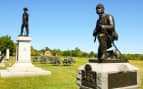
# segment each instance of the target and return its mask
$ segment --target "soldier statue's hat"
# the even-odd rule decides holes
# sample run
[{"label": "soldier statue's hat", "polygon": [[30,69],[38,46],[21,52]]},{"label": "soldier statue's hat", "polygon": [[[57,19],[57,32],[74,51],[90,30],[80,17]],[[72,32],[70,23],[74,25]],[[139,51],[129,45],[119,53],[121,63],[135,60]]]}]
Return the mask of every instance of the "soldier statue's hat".
[{"label": "soldier statue's hat", "polygon": [[96,6],[96,10],[98,8],[103,8],[104,10],[104,5],[102,4],[97,4]]},{"label": "soldier statue's hat", "polygon": [[24,7],[26,8],[23,8],[24,11],[28,11],[28,8]]}]

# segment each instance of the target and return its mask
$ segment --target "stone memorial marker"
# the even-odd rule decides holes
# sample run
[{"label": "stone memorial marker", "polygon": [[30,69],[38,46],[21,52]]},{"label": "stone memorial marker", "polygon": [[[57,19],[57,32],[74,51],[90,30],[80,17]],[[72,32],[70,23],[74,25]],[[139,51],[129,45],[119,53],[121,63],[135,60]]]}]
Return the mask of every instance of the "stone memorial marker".
[{"label": "stone memorial marker", "polygon": [[[99,16],[99,18],[97,21],[96,27],[93,33],[93,35],[95,38],[94,42],[95,40],[96,42],[96,37],[98,37],[99,44],[98,53],[98,58],[96,59],[90,59],[88,63],[78,68],[77,75],[77,83],[80,87],[80,89],[138,89],[141,83],[139,69],[132,65],[128,63],[128,61],[123,59],[119,57],[120,52],[117,48],[115,44],[114,45],[114,40],[117,40],[117,33],[115,32],[114,21],[113,16],[109,15],[104,13],[104,7],[102,4],[98,4],[96,8],[96,11]],[[119,54],[118,53],[118,55],[111,50],[112,51],[108,51],[106,50],[112,47],[113,45],[119,53]]]},{"label": "stone memorial marker", "polygon": [[38,56],[33,56],[32,58],[32,62],[38,62],[39,58]]},{"label": "stone memorial marker", "polygon": [[43,64],[47,64],[48,62],[48,56],[44,55],[40,57],[40,62]]},{"label": "stone memorial marker", "polygon": [[1,50],[0,52],[0,67],[4,67],[5,66],[4,62],[3,58],[4,60],[4,54],[3,56]]},{"label": "stone memorial marker", "polygon": [[63,62],[62,60],[64,66],[69,66],[75,63],[75,60],[72,58],[64,58]]},{"label": "stone memorial marker", "polygon": [[56,55],[52,57],[50,63],[56,65],[60,65],[61,64],[60,60],[57,55]]},{"label": "stone memorial marker", "polygon": [[10,50],[8,49],[6,49],[6,59],[9,60],[10,54]]}]

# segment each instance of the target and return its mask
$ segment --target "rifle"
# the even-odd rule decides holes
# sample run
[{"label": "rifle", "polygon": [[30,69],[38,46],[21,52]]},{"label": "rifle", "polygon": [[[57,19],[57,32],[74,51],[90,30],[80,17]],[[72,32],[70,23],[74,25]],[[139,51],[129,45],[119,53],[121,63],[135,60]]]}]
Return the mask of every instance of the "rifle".
[{"label": "rifle", "polygon": [[115,33],[114,31],[115,35],[114,37],[116,38],[111,37],[113,38],[113,42],[110,38],[111,38],[106,30],[105,33],[108,39],[111,43],[114,48],[119,52],[119,55],[122,55],[121,51],[118,49],[114,42],[114,40],[118,40],[118,36],[116,32]]},{"label": "rifle", "polygon": [[98,24],[96,27],[96,28],[93,33],[94,39],[94,44],[96,42],[96,38],[98,33],[99,33],[99,30],[97,30],[101,28],[101,24]]}]

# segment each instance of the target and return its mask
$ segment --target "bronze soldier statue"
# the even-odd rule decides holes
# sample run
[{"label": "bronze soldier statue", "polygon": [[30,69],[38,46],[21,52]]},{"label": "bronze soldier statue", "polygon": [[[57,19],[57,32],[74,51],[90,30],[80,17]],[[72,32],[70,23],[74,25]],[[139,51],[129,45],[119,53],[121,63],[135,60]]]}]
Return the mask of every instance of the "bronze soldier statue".
[{"label": "bronze soldier statue", "polygon": [[102,4],[98,4],[96,7],[96,12],[99,16],[99,19],[97,21],[96,26],[94,30],[93,35],[95,38],[94,42],[96,41],[96,37],[97,37],[99,42],[98,55],[98,60],[99,62],[103,62],[103,60],[107,58],[107,49],[111,48],[112,46],[113,41],[118,39],[117,35],[115,31],[115,26],[114,19],[112,15],[106,14],[104,12],[104,6]]},{"label": "bronze soldier statue", "polygon": [[[23,8],[24,12],[22,18],[22,22],[21,29],[20,36],[29,36],[29,32],[28,19],[29,19],[28,8]],[[25,27],[26,33],[26,35],[23,35],[23,31]]]}]

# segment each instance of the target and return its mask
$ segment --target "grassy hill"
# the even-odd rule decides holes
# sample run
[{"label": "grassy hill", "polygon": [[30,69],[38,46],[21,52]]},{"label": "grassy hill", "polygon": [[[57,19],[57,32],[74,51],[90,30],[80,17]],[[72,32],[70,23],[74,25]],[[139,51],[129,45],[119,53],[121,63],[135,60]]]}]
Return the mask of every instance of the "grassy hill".
[{"label": "grassy hill", "polygon": [[[35,62],[33,63],[34,65],[42,68],[46,70],[48,70],[52,72],[52,75],[48,76],[41,76],[25,77],[18,77],[4,78],[0,78],[0,89],[79,89],[79,88],[76,84],[76,72],[78,67],[86,63],[87,63],[88,59],[86,58],[76,58],[76,64],[75,64],[72,66],[65,66],[59,65],[61,66],[56,66],[49,64],[42,64],[39,62]],[[143,61],[139,60],[130,60],[130,63],[134,65],[139,68],[140,68],[141,73],[142,75],[140,76],[143,76]],[[140,89],[143,89],[143,83],[141,87]],[[143,82],[143,77],[141,78],[142,82]],[[12,63],[14,63],[13,60]]]}]

